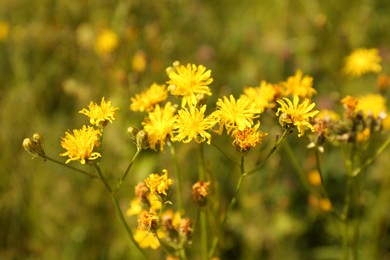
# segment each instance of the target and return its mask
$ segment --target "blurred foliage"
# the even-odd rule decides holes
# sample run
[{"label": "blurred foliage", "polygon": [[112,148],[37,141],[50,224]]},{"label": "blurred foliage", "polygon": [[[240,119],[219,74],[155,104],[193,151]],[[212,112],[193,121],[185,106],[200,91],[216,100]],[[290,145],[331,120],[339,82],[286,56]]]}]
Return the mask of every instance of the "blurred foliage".
[{"label": "blurred foliage", "polygon": [[[277,83],[292,74],[297,68],[314,77],[314,85],[319,94],[318,106],[326,107],[344,95],[366,93],[373,90],[367,84],[349,80],[340,73],[344,57],[353,49],[359,47],[374,47],[379,49],[387,70],[390,63],[390,5],[387,0],[327,1],[299,0],[232,1],[136,0],[122,1],[100,0],[1,0],[0,8],[0,116],[3,127],[0,133],[0,168],[0,259],[133,259],[129,241],[117,218],[101,184],[57,166],[37,159],[32,162],[21,146],[23,138],[37,132],[44,136],[47,153],[58,154],[62,152],[59,143],[65,131],[79,126],[84,118],[76,113],[91,100],[99,101],[102,96],[109,97],[115,105],[120,107],[119,118],[107,133],[103,163],[113,174],[125,168],[134,151],[125,131],[128,125],[139,124],[141,118],[129,112],[130,98],[154,82],[166,82],[165,68],[177,60],[205,65],[213,71],[213,99],[228,93],[239,93],[243,86],[256,86],[262,79]],[[309,207],[306,192],[295,175],[289,162],[285,162],[285,152],[282,148],[267,164],[265,169],[245,184],[244,192],[228,223],[220,259],[337,259],[340,255],[338,227],[323,216]],[[362,223],[362,257],[375,250],[388,257],[389,240],[388,231],[390,177],[386,175],[390,166],[387,152],[369,172],[370,183],[365,194],[366,204],[371,210]],[[168,160],[166,153],[155,159],[154,152],[148,151],[137,161],[126,184],[127,188],[120,194],[122,208],[127,209],[135,184]],[[214,150],[210,149],[207,162],[220,180],[214,189],[227,200],[222,200],[221,209],[232,195],[237,176],[226,163],[214,161]],[[330,150],[324,170],[328,184],[336,202],[343,197],[344,180],[339,155],[329,147],[325,148]],[[106,53],[97,52],[96,39],[106,29],[116,33],[118,44]],[[309,170],[314,161],[303,147],[297,149],[303,168]],[[189,164],[188,174],[194,178],[183,185],[186,191],[196,178]],[[179,154],[184,158],[191,151],[186,147]],[[379,233],[383,234],[380,241],[372,240]],[[268,129],[270,140],[276,136]]]}]

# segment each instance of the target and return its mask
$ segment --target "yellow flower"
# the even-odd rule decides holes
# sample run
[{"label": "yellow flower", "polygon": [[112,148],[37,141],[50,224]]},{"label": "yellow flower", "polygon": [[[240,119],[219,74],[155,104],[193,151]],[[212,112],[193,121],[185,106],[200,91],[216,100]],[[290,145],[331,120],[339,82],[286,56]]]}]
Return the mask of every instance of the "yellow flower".
[{"label": "yellow flower", "polygon": [[386,100],[382,95],[376,94],[370,94],[357,98],[358,101],[357,106],[355,110],[357,112],[362,111],[365,117],[369,116],[373,116],[375,118],[382,117],[386,115]]},{"label": "yellow flower", "polygon": [[357,77],[370,72],[379,73],[382,69],[381,64],[380,66],[381,58],[379,55],[378,49],[374,48],[370,49],[362,48],[358,48],[351,53],[345,60],[345,64],[343,70],[344,73],[348,75]]},{"label": "yellow flower", "polygon": [[147,200],[143,202],[141,198],[136,198],[130,201],[130,206],[126,213],[127,216],[131,216],[140,214],[144,208],[143,207],[144,204],[147,204],[148,208],[154,211],[158,211],[162,208],[162,204],[161,202],[156,195],[157,194],[149,194],[146,196]]},{"label": "yellow flower", "polygon": [[103,97],[100,105],[91,101],[88,107],[88,109],[84,108],[80,111],[78,112],[85,115],[89,117],[90,119],[90,124],[103,128],[104,127],[110,122],[112,123],[113,120],[115,120],[114,113],[115,115],[115,111],[119,109],[118,107],[114,107],[111,105],[111,101],[105,102],[104,97]]},{"label": "yellow flower", "polygon": [[219,123],[220,125],[218,132],[219,136],[223,131],[223,127],[225,127],[229,135],[233,129],[243,130],[248,127],[252,127],[253,123],[253,119],[257,118],[260,111],[256,109],[256,105],[249,99],[245,96],[241,96],[237,101],[231,94],[229,99],[225,96],[217,101],[217,110],[212,114]]},{"label": "yellow flower", "polygon": [[319,170],[313,170],[309,172],[307,176],[308,180],[309,183],[313,186],[320,186],[321,184],[321,176],[319,172],[317,171]]},{"label": "yellow flower", "polygon": [[356,141],[360,143],[363,142],[367,141],[370,137],[371,136],[371,132],[370,128],[366,128],[368,127],[364,128],[361,132],[360,130],[356,135]]},{"label": "yellow flower", "polygon": [[148,211],[142,211],[139,215],[137,220],[138,224],[138,229],[140,230],[156,233],[159,226],[159,220],[158,216],[155,211],[150,210]]},{"label": "yellow flower", "polygon": [[243,130],[240,130],[236,129],[232,132],[232,136],[234,140],[232,144],[236,147],[236,149],[242,152],[245,152],[256,146],[260,143],[262,142],[264,136],[268,134],[258,130],[260,123],[257,123],[256,125],[252,127],[248,127]]},{"label": "yellow flower", "polygon": [[151,194],[156,194],[163,195],[167,196],[166,190],[175,182],[173,180],[168,178],[168,171],[164,168],[161,175],[156,173],[156,174],[153,173],[149,175],[147,179],[145,180],[145,184],[149,187]]},{"label": "yellow flower", "polygon": [[[137,229],[134,233],[134,238],[141,248],[145,249],[150,247],[151,248],[155,250],[156,249],[160,247],[160,243],[158,237],[157,239],[156,235],[150,232],[143,230],[141,230]],[[165,237],[164,232],[163,232],[159,230],[157,232],[160,239],[164,237]]]},{"label": "yellow flower", "polygon": [[321,120],[326,122],[335,121],[339,120],[339,115],[335,112],[331,110],[325,109],[323,109],[319,111],[319,112],[315,117],[315,121]]},{"label": "yellow flower", "polygon": [[148,113],[148,118],[142,123],[147,134],[150,148],[156,150],[156,145],[159,144],[161,152],[164,148],[166,138],[171,135],[171,134],[175,120],[175,109],[169,101],[164,108],[160,108],[158,104],[153,111]]},{"label": "yellow flower", "polygon": [[67,151],[59,155],[66,156],[70,158],[65,162],[68,163],[73,160],[80,160],[81,165],[91,160],[94,160],[102,156],[97,152],[93,152],[93,148],[100,146],[100,131],[93,128],[93,127],[84,125],[81,129],[77,130],[77,129],[73,130],[73,134],[69,132],[64,133],[66,136],[62,138],[61,145]]},{"label": "yellow flower", "polygon": [[165,85],[159,85],[155,83],[153,83],[148,89],[143,92],[139,93],[141,94],[136,94],[135,98],[131,98],[131,102],[130,109],[133,111],[139,111],[141,112],[146,111],[150,111],[154,109],[155,105],[167,99],[168,95]]},{"label": "yellow flower", "polygon": [[171,140],[186,143],[190,142],[193,138],[198,144],[207,140],[207,143],[210,144],[211,139],[211,135],[206,131],[213,127],[217,123],[214,118],[209,116],[206,118],[204,114],[206,109],[206,104],[199,109],[192,105],[189,109],[183,108],[178,111],[178,115],[175,122],[174,127],[173,126],[175,135]]},{"label": "yellow flower", "polygon": [[277,101],[280,105],[276,113],[278,117],[280,113],[279,121],[282,126],[288,126],[293,125],[297,127],[298,131],[298,136],[300,137],[305,133],[305,128],[309,128],[312,132],[314,130],[312,125],[310,124],[309,120],[315,116],[319,111],[317,110],[313,110],[315,103],[310,103],[310,100],[306,99],[299,105],[299,97],[295,95],[293,98],[293,102],[287,98],[279,99]]},{"label": "yellow flower", "polygon": [[95,40],[95,51],[100,55],[104,55],[112,53],[117,47],[118,45],[118,36],[112,30],[108,29],[104,29],[104,30],[100,32],[100,33]]},{"label": "yellow flower", "polygon": [[259,87],[248,87],[244,88],[244,95],[248,97],[249,99],[255,103],[256,107],[256,109],[258,109],[260,113],[264,111],[267,108],[271,108],[275,106],[275,104],[274,100],[276,95],[276,91],[273,85],[266,82],[267,81],[262,81]]},{"label": "yellow flower", "polygon": [[167,71],[169,79],[167,82],[168,88],[172,95],[178,96],[182,96],[182,101],[181,106],[185,107],[186,104],[193,105],[197,104],[199,100],[203,99],[205,94],[210,96],[212,94],[208,86],[214,80],[210,77],[211,75],[211,70],[206,71],[206,67],[202,65],[197,66],[194,64],[187,64],[187,66],[182,65],[174,66],[174,68],[168,68]]},{"label": "yellow flower", "polygon": [[138,50],[134,55],[132,61],[132,69],[136,72],[141,73],[145,71],[147,64],[146,55],[144,51],[140,50]]},{"label": "yellow flower", "polygon": [[8,22],[4,21],[0,21],[0,41],[3,41],[7,39],[9,34],[9,26]]},{"label": "yellow flower", "polygon": [[283,82],[282,83],[282,84],[285,88],[285,96],[292,95],[290,96],[294,96],[296,95],[301,98],[308,98],[312,97],[313,94],[316,94],[316,90],[312,87],[313,83],[313,78],[309,76],[304,76],[304,78],[301,70],[297,70],[294,76],[292,76],[288,77],[287,81]]}]

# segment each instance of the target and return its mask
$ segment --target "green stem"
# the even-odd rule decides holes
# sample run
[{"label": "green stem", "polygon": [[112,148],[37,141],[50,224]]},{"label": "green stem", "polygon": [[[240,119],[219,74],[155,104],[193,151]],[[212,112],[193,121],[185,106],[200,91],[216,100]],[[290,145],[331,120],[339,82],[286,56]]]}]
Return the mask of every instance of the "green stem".
[{"label": "green stem", "polygon": [[123,175],[119,181],[115,190],[114,193],[118,192],[120,188],[124,182],[134,162],[142,150],[143,149],[137,149],[137,150],[130,162],[128,166]]},{"label": "green stem", "polygon": [[[206,208],[202,208],[200,211],[200,216],[201,236],[201,249],[202,259],[206,260],[207,258],[208,260],[207,254],[208,256],[208,239],[207,232],[208,234],[207,225],[207,213]],[[204,156],[203,145],[200,143],[198,146],[198,176],[199,180],[205,180],[205,169]]]},{"label": "green stem", "polygon": [[176,173],[176,183],[177,201],[177,205],[178,211],[182,213],[183,209],[182,198],[182,182],[180,170],[178,161],[175,149],[173,144],[169,142],[168,143],[169,148],[170,146],[170,151],[173,159],[175,171]]},{"label": "green stem", "polygon": [[46,155],[42,155],[42,157],[44,160],[48,160],[55,163],[68,168],[83,174],[89,177],[93,178],[97,178],[98,176],[92,173],[87,172],[74,167],[67,164],[54,159]]}]

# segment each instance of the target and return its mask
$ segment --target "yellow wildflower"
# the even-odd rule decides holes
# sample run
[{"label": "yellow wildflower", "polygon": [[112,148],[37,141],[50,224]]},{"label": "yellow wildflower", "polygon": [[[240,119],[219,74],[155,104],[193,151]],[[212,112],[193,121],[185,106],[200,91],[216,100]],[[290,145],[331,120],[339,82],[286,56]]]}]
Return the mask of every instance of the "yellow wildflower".
[{"label": "yellow wildflower", "polygon": [[103,97],[100,105],[91,101],[88,107],[88,109],[84,108],[80,111],[78,112],[85,115],[89,117],[90,119],[90,124],[103,128],[104,127],[110,122],[112,123],[113,120],[115,120],[114,113],[115,115],[115,111],[119,109],[118,107],[114,107],[111,105],[111,101],[105,102],[104,97]]},{"label": "yellow wildflower", "polygon": [[146,56],[145,52],[141,50],[138,50],[134,55],[132,61],[132,69],[136,72],[140,73],[145,71],[147,63]]},{"label": "yellow wildflower", "polygon": [[315,116],[319,111],[317,110],[313,110],[315,103],[310,103],[310,99],[306,99],[299,105],[299,97],[295,95],[293,98],[293,102],[287,98],[279,99],[277,101],[280,105],[276,113],[277,117],[280,113],[279,121],[282,126],[288,125],[293,125],[297,127],[298,131],[298,137],[300,137],[305,133],[305,128],[309,128],[312,132],[314,130],[312,125],[310,124],[309,120]]},{"label": "yellow wildflower", "polygon": [[287,81],[283,82],[282,81],[282,85],[285,89],[285,96],[292,95],[290,96],[294,96],[296,95],[301,98],[308,98],[312,97],[313,94],[316,94],[316,90],[312,87],[313,83],[313,78],[309,76],[304,76],[303,78],[303,74],[301,70],[297,70],[294,76],[292,76],[288,77]]},{"label": "yellow wildflower", "polygon": [[[156,249],[160,247],[160,243],[158,237],[157,239],[156,235],[150,232],[143,230],[141,230],[137,229],[134,233],[134,240],[138,243],[140,247],[144,249],[149,248]],[[164,237],[165,236],[163,232],[159,230],[158,229],[157,234],[160,239]]]},{"label": "yellow wildflower", "polygon": [[214,118],[209,116],[207,118],[204,114],[206,109],[206,104],[199,109],[192,105],[188,108],[183,108],[178,111],[178,115],[173,128],[175,135],[171,140],[176,141],[187,143],[194,139],[198,144],[207,140],[207,143],[210,144],[211,140],[211,135],[206,131],[213,127],[217,123]]},{"label": "yellow wildflower", "polygon": [[150,148],[156,150],[156,145],[159,144],[161,152],[164,148],[166,138],[171,135],[171,134],[175,120],[175,109],[169,101],[164,108],[160,108],[158,104],[153,111],[148,113],[148,118],[142,123],[147,134]]},{"label": "yellow wildflower", "polygon": [[256,146],[260,143],[262,142],[264,136],[268,135],[262,131],[258,131],[259,125],[260,127],[260,122],[257,123],[257,124],[252,127],[247,127],[243,130],[240,130],[236,129],[232,132],[232,136],[234,140],[232,144],[236,147],[236,149],[242,152],[245,152]]},{"label": "yellow wildflower", "polygon": [[9,26],[8,22],[4,21],[0,21],[0,41],[3,41],[7,39],[9,34]]},{"label": "yellow wildflower", "polygon": [[380,64],[381,58],[379,54],[378,49],[374,48],[370,49],[362,48],[358,48],[351,53],[345,60],[345,66],[344,64],[343,72],[348,75],[358,77],[369,72],[378,73],[383,69]]},{"label": "yellow wildflower", "polygon": [[320,120],[326,122],[335,121],[339,120],[339,115],[335,112],[331,110],[325,109],[323,109],[319,111],[319,113],[315,116],[315,120],[316,122]]},{"label": "yellow wildflower", "polygon": [[256,107],[259,111],[261,113],[267,108],[271,108],[275,106],[275,104],[274,100],[277,93],[273,85],[264,81],[262,81],[259,87],[248,87],[244,88],[244,95],[248,97],[249,99],[255,103]]},{"label": "yellow wildflower", "polygon": [[382,95],[376,94],[370,94],[357,98],[358,102],[355,112],[356,111],[357,112],[362,111],[364,116],[372,116],[375,118],[381,117],[386,115],[386,100]]},{"label": "yellow wildflower", "polygon": [[167,196],[166,190],[175,182],[173,180],[168,178],[168,171],[164,168],[161,175],[156,173],[156,174],[153,173],[149,175],[147,179],[145,180],[145,184],[149,187],[151,194],[156,194],[163,195]]},{"label": "yellow wildflower", "polygon": [[229,100],[226,96],[217,100],[217,110],[212,114],[220,124],[218,134],[222,134],[223,130],[223,127],[225,127],[229,135],[232,130],[237,129],[241,131],[248,127],[252,127],[253,123],[253,119],[257,118],[259,112],[256,108],[256,106],[247,96],[242,96],[236,100],[231,94]]},{"label": "yellow wildflower", "polygon": [[321,176],[319,172],[317,171],[319,170],[313,170],[309,172],[307,176],[308,180],[309,183],[313,186],[320,186],[321,184]]},{"label": "yellow wildflower", "polygon": [[77,129],[73,130],[73,134],[69,132],[64,133],[66,136],[62,138],[61,145],[67,151],[59,155],[66,156],[70,158],[65,162],[68,163],[73,160],[80,160],[80,164],[85,164],[87,161],[94,160],[102,156],[97,152],[93,152],[93,148],[100,146],[100,131],[93,128],[93,127],[84,125],[81,129],[77,130]]},{"label": "yellow wildflower", "polygon": [[146,111],[150,111],[154,109],[155,105],[161,102],[166,100],[168,96],[167,90],[165,85],[159,85],[155,83],[153,83],[148,89],[143,92],[139,93],[141,94],[136,94],[134,98],[131,98],[131,102],[130,109],[133,111],[139,111],[141,112]]},{"label": "yellow wildflower", "polygon": [[213,79],[211,77],[211,70],[206,71],[206,67],[202,65],[197,66],[194,64],[187,64],[187,66],[181,65],[176,66],[173,68],[168,68],[167,70],[169,81],[167,80],[168,88],[172,95],[178,96],[182,97],[182,101],[181,106],[185,107],[186,104],[193,105],[197,104],[199,100],[203,99],[205,94],[210,96],[212,94],[208,85],[212,83]]},{"label": "yellow wildflower", "polygon": [[147,206],[146,208],[151,210],[156,211],[160,210],[162,206],[161,202],[156,195],[157,194],[150,194],[150,193],[146,195],[146,200],[144,201],[143,199],[138,197],[130,201],[130,205],[128,210],[126,211],[126,215],[129,216],[137,215],[141,213],[145,208],[145,206]]},{"label": "yellow wildflower", "polygon": [[95,51],[100,55],[104,55],[112,53],[117,47],[119,42],[118,37],[115,32],[109,29],[105,29],[100,32],[100,33],[95,40]]}]

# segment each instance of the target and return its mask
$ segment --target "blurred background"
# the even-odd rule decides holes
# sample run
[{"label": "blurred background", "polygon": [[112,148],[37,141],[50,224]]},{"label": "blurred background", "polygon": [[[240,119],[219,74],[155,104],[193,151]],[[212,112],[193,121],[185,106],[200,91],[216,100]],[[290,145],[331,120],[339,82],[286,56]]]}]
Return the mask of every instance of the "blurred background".
[{"label": "blurred background", "polygon": [[[277,83],[284,80],[299,68],[307,75],[312,76],[318,93],[317,105],[326,107],[346,94],[357,95],[375,91],[375,79],[369,77],[361,81],[348,79],[340,73],[346,55],[358,47],[379,48],[385,72],[390,70],[390,4],[388,0],[325,1],[313,0],[250,0],[238,1],[130,0],[126,1],[96,0],[1,0],[0,5],[0,116],[3,126],[0,132],[0,237],[0,259],[136,259],[129,241],[115,214],[114,208],[101,183],[57,165],[37,159],[32,160],[22,147],[22,140],[36,132],[44,136],[46,153],[58,159],[61,152],[60,140],[66,130],[78,128],[88,120],[77,112],[92,101],[98,102],[104,96],[120,109],[115,123],[108,126],[105,139],[103,164],[113,180],[124,171],[135,150],[126,133],[127,126],[139,126],[144,115],[129,111],[130,98],[155,82],[160,84],[168,81],[164,70],[174,62],[202,64],[212,71],[213,82],[211,103],[222,95],[233,93],[238,96],[244,86],[258,86],[261,80]],[[337,259],[340,255],[339,227],[324,215],[310,209],[307,193],[284,158],[285,151],[281,150],[269,162],[262,172],[244,184],[242,197],[228,222],[220,253],[221,259]],[[375,251],[384,257],[390,248],[390,241],[388,236],[390,179],[388,175],[388,150],[369,171],[366,201],[371,213],[361,222],[364,243],[362,255]],[[134,185],[152,172],[171,167],[168,153],[157,156],[154,151],[144,153],[134,166],[123,190],[118,195],[124,211],[134,194]],[[324,167],[331,195],[336,202],[343,200],[344,172],[337,151],[330,148]],[[210,149],[206,155],[217,176],[221,202],[224,206],[232,196],[238,175],[215,160],[217,151]],[[294,153],[301,155],[299,163],[308,171],[313,165],[313,161],[303,144]],[[267,127],[267,122],[261,123],[269,133],[269,146],[279,128]],[[189,190],[196,177],[190,168],[184,188]],[[190,148],[183,148],[183,163],[192,163],[185,156]],[[129,222],[135,228],[137,220],[129,218]],[[371,240],[380,233],[381,240]]]}]

